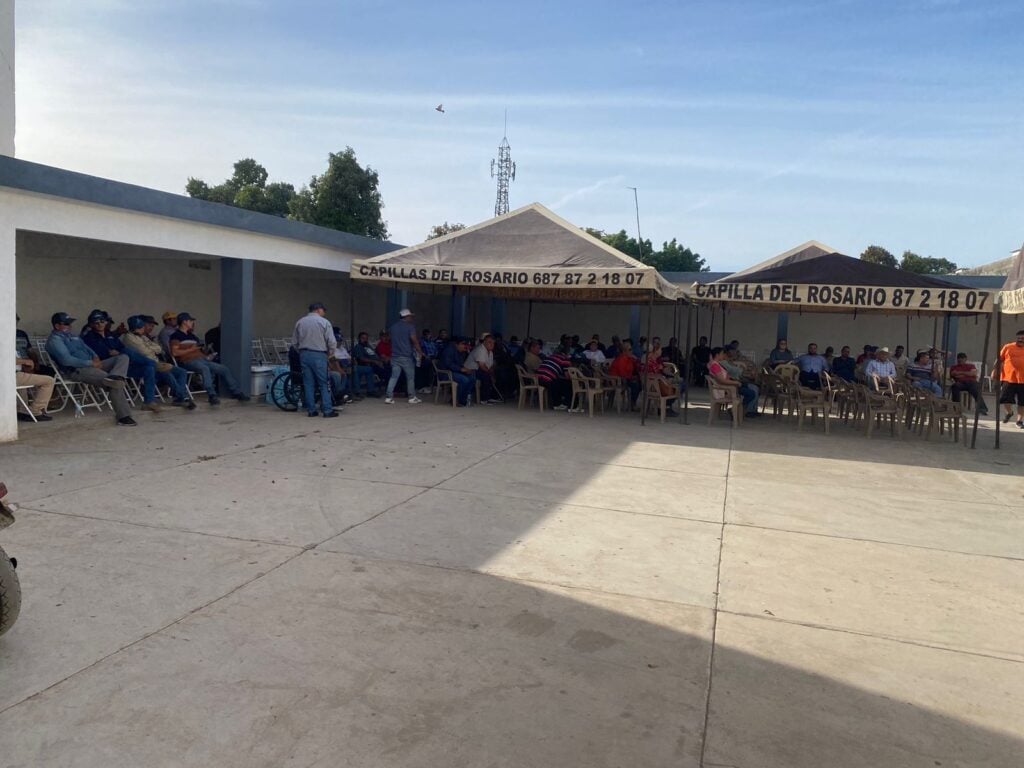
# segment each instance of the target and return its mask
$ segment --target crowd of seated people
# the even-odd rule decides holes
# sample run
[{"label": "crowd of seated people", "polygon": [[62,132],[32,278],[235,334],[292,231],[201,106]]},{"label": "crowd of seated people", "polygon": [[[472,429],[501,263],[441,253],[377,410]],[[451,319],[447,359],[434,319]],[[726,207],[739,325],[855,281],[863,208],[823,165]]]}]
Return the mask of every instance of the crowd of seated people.
[{"label": "crowd of seated people", "polygon": [[[27,396],[18,415],[20,420],[51,421],[47,411],[59,377],[66,383],[85,384],[101,392],[114,410],[116,425],[137,426],[131,414],[131,383],[140,395],[142,409],[157,412],[168,398],[173,405],[192,411],[197,407],[188,385],[189,372],[201,377],[210,405],[219,405],[219,385],[239,402],[250,399],[241,390],[228,368],[218,362],[216,348],[195,336],[195,318],[188,313],[164,312],[162,329],[158,332],[155,316],[136,313],[117,325],[105,310],[93,309],[88,313],[82,326],[76,330],[77,319],[66,312],[56,312],[50,317],[51,329],[43,347],[51,365],[46,365],[42,355],[24,331],[17,330],[16,365],[16,386],[26,388]],[[219,332],[207,336],[219,345]]]}]

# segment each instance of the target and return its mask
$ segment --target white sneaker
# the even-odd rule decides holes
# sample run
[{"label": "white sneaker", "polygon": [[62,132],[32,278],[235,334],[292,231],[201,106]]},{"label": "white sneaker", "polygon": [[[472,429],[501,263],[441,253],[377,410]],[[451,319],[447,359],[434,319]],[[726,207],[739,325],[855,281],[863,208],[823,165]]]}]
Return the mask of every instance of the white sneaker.
[{"label": "white sneaker", "polygon": [[408,399],[408,403],[411,404],[418,404],[422,403],[422,400],[415,396]]},{"label": "white sneaker", "polygon": [[394,404],[394,398],[390,397],[385,397],[384,402],[387,404]]},{"label": "white sneaker", "polygon": [[559,405],[554,407],[554,410],[559,411],[566,411],[568,410],[568,406],[564,405]]},{"label": "white sneaker", "polygon": [[585,413],[584,409],[580,408],[571,408],[573,409],[569,409],[569,413]]},{"label": "white sneaker", "polygon": [[433,390],[429,387],[423,387],[425,388],[420,388],[418,391],[419,394],[430,394]]}]

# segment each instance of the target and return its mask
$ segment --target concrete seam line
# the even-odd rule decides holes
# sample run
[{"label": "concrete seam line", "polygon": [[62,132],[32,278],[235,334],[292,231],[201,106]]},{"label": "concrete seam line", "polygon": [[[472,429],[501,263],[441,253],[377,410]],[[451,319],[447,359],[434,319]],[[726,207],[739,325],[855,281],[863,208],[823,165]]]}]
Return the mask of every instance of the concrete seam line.
[{"label": "concrete seam line", "polygon": [[306,550],[301,550],[266,571],[261,572],[226,592],[193,609],[162,626],[128,643],[53,683],[25,698],[0,709],[0,715],[39,696],[116,655],[180,623],[195,614],[220,601],[232,595],[236,592],[265,577],[304,554]]},{"label": "concrete seam line", "polygon": [[779,623],[811,629],[844,634],[934,650],[1020,664],[1024,664],[1024,658],[1016,658],[962,648],[935,644],[892,635],[881,634],[848,628],[818,624],[811,622],[805,622],[773,616],[760,615],[722,609],[720,613],[727,615],[764,621]]},{"label": "concrete seam line", "polygon": [[725,530],[726,510],[728,501],[729,477],[734,446],[734,439],[733,430],[730,430],[729,452],[727,462],[720,528],[718,558],[716,574],[716,583],[712,616],[711,643],[708,664],[707,686],[703,722],[701,730],[701,745],[699,765],[704,766],[708,739],[708,730],[712,692],[715,655],[717,640],[717,623],[719,608],[721,585],[721,577]]},{"label": "concrete seam line", "polygon": [[18,505],[15,511],[24,510],[37,514],[50,515],[139,527],[159,531],[164,531],[189,534],[219,539],[294,549],[305,549],[305,545],[287,543],[263,539],[251,539],[225,534],[219,534],[169,526],[163,526],[151,523],[133,521],[88,515],[77,513],[38,509],[24,505]]},{"label": "concrete seam line", "polygon": [[931,552],[939,552],[970,557],[1006,560],[1013,562],[1024,561],[1024,556],[999,555],[986,553],[968,552],[924,545],[875,539],[839,535],[809,531],[803,531],[749,523],[726,522],[727,526],[779,532],[796,535],[818,537],[839,540],[913,549],[918,549]]}]

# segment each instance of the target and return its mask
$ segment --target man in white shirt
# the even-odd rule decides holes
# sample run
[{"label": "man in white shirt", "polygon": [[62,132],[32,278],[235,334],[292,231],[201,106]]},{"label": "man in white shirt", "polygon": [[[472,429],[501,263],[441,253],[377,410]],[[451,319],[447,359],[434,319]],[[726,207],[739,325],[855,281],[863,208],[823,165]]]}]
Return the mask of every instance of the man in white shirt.
[{"label": "man in white shirt", "polygon": [[875,389],[875,381],[874,376],[878,377],[879,384],[890,382],[895,380],[897,375],[895,364],[889,359],[889,351],[888,347],[881,347],[875,351],[875,358],[867,361],[865,368],[865,377],[869,387]]},{"label": "man in white shirt", "polygon": [[474,348],[465,361],[465,368],[473,372],[477,379],[481,384],[481,401],[493,404],[503,402],[500,398],[494,382],[494,356],[493,352],[495,344],[492,336],[489,334],[484,336],[480,343]]}]

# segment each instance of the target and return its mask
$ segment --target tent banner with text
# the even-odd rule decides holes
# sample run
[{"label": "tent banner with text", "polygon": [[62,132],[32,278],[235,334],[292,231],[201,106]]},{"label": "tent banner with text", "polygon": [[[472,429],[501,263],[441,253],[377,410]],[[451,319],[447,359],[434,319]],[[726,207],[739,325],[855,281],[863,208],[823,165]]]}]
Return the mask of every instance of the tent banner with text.
[{"label": "tent banner with text", "polygon": [[620,269],[521,268],[489,268],[464,266],[386,265],[357,260],[353,262],[350,274],[357,279],[457,286],[581,289],[612,288],[657,289],[657,272],[653,269],[624,268]]},{"label": "tent banner with text", "polygon": [[856,309],[931,311],[968,313],[990,311],[992,292],[967,288],[943,289],[813,284],[757,283],[723,283],[701,284],[693,284],[690,294],[693,299],[741,303],[787,304],[809,308]]}]

